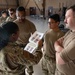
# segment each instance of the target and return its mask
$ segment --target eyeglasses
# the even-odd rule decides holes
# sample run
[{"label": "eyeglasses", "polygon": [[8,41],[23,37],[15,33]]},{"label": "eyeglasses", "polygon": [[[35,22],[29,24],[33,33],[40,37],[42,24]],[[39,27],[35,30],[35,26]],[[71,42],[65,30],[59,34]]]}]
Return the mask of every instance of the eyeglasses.
[{"label": "eyeglasses", "polygon": [[53,24],[57,22],[55,22],[48,22],[48,24]]}]

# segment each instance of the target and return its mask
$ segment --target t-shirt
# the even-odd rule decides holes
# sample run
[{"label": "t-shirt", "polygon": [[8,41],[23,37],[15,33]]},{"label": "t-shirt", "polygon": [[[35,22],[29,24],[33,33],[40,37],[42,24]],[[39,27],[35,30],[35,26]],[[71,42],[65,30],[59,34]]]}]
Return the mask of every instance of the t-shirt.
[{"label": "t-shirt", "polygon": [[58,63],[57,66],[58,70],[65,75],[75,75],[75,32],[69,31],[68,31],[64,37],[63,45],[64,49],[61,51],[60,55],[63,60],[64,60],[65,64],[59,65]]},{"label": "t-shirt", "polygon": [[34,24],[26,19],[25,20],[25,21],[21,23],[21,22],[18,21],[18,19],[14,21],[18,26],[20,31],[19,37],[17,43],[20,44],[25,44],[25,45],[29,42],[29,38],[31,35],[32,34],[36,31],[36,28]]},{"label": "t-shirt", "polygon": [[49,58],[54,58],[55,60],[55,53],[54,44],[56,40],[64,35],[64,34],[61,30],[55,31],[54,31],[51,29],[49,30],[45,33],[44,40],[44,48],[43,46],[44,52],[44,56],[47,56]]}]

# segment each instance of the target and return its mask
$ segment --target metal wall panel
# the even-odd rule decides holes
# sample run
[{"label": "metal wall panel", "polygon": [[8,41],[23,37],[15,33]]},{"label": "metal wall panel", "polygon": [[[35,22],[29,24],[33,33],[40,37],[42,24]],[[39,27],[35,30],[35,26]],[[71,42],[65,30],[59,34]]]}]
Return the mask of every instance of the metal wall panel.
[{"label": "metal wall panel", "polygon": [[0,0],[0,9],[4,9],[11,8],[16,8],[17,6],[16,0]]}]

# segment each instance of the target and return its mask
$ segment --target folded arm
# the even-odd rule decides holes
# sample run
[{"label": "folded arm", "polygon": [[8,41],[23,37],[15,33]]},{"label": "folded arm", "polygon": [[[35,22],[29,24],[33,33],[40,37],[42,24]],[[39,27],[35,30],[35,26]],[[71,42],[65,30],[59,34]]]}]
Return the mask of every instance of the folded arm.
[{"label": "folded arm", "polygon": [[60,57],[60,54],[63,49],[64,49],[62,43],[63,43],[63,39],[65,38],[62,37],[56,41],[54,45],[56,52],[56,63],[59,64],[65,64],[64,60]]},{"label": "folded arm", "polygon": [[57,52],[61,52],[59,51],[63,50],[63,44],[62,46],[63,41],[63,37],[59,39],[55,42],[54,46],[56,51]]}]

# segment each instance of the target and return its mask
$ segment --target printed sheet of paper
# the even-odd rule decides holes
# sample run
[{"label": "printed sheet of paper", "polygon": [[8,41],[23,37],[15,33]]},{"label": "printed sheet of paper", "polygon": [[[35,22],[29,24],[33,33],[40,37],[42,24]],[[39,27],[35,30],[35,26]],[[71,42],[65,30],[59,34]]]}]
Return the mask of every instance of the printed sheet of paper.
[{"label": "printed sheet of paper", "polygon": [[24,49],[25,50],[31,53],[34,53],[35,52],[37,47],[38,47],[38,43],[41,38],[42,40],[43,34],[43,33],[36,31],[35,31],[33,35],[29,38],[29,42]]}]

